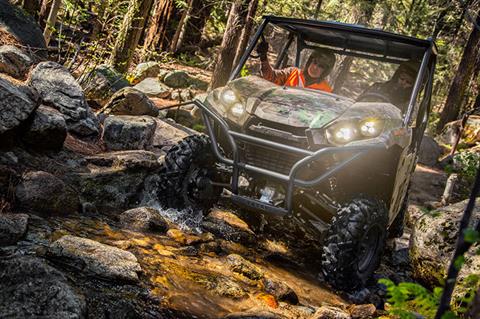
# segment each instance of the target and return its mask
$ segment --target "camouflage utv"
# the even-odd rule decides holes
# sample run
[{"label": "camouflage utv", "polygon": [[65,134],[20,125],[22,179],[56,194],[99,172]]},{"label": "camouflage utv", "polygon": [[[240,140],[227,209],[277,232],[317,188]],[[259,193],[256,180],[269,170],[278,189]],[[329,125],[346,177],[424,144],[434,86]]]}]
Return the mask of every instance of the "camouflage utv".
[{"label": "camouflage utv", "polygon": [[[187,137],[167,153],[159,188],[161,199],[166,206],[181,208],[189,207],[206,211],[223,195],[247,211],[293,218],[313,230],[324,246],[319,264],[327,281],[337,288],[350,290],[364,285],[378,266],[386,239],[402,235],[409,183],[416,163],[418,150],[428,119],[436,54],[436,48],[433,40],[423,40],[359,26],[339,23],[266,16],[225,87],[214,89],[204,99],[191,101],[201,111],[208,135],[196,135]],[[274,69],[290,66],[302,67],[309,52],[320,47],[335,54],[337,63],[327,81],[335,84],[333,93],[316,90],[278,85],[262,78],[259,63],[254,50],[262,36],[272,45],[268,57],[275,60]],[[407,61],[417,65],[413,84],[404,105],[396,104],[385,94],[368,88],[391,78],[398,66]]]}]

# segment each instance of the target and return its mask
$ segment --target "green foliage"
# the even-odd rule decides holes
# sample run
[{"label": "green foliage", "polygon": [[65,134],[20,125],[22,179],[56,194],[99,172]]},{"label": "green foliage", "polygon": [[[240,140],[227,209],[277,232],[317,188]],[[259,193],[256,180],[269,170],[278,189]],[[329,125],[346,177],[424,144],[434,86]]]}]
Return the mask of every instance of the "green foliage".
[{"label": "green foliage", "polygon": [[380,279],[379,283],[384,284],[387,288],[389,298],[388,301],[391,306],[388,310],[390,315],[397,316],[402,319],[417,318],[416,313],[420,314],[428,318],[433,318],[437,310],[442,292],[442,288],[435,288],[433,292],[418,284],[403,282],[396,285],[389,279]]},{"label": "green foliage", "polygon": [[240,76],[243,77],[248,76],[250,75],[250,71],[248,69],[246,65],[244,65],[241,70],[240,72]]},{"label": "green foliage", "polygon": [[473,180],[475,178],[477,170],[479,166],[480,160],[480,154],[474,152],[462,151],[455,154],[454,159],[455,164],[453,170],[469,180]]}]

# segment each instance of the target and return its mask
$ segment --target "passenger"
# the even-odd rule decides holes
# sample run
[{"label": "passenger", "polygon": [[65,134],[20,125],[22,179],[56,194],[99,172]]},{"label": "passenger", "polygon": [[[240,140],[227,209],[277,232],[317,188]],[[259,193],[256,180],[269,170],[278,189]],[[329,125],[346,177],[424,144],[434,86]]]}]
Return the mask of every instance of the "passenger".
[{"label": "passenger", "polygon": [[390,103],[395,105],[398,107],[403,109],[407,107],[417,75],[419,64],[412,61],[408,61],[400,64],[392,77],[389,81],[380,83],[381,82],[375,83],[362,93],[357,100],[362,101],[367,101],[370,99],[363,99],[363,96],[366,96],[370,94],[373,96],[376,94],[386,98]]},{"label": "passenger", "polygon": [[272,68],[268,60],[267,54],[268,50],[268,43],[262,40],[257,47],[257,54],[260,56],[262,77],[278,85],[282,85],[294,87],[302,87],[320,90],[332,93],[333,89],[325,79],[332,70],[336,60],[335,55],[331,52],[325,49],[317,48],[312,52],[303,70],[295,67],[290,67],[278,70]]}]

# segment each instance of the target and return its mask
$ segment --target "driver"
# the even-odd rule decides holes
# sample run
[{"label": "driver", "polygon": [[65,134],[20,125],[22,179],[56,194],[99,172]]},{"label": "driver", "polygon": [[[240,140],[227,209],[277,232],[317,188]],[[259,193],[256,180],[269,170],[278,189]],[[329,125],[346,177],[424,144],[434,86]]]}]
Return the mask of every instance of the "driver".
[{"label": "driver", "polygon": [[390,103],[402,108],[405,108],[408,104],[415,81],[418,70],[419,64],[412,61],[408,61],[400,64],[392,77],[389,81],[381,83],[375,83],[362,93],[357,100],[368,101],[368,98],[362,100],[362,97],[370,94],[374,95],[377,94],[386,98]]},{"label": "driver", "polygon": [[317,48],[312,52],[303,70],[295,67],[290,67],[278,70],[272,68],[268,60],[267,54],[269,45],[265,40],[259,43],[256,51],[260,58],[261,62],[261,69],[262,77],[278,85],[282,85],[296,87],[302,87],[320,90],[332,93],[333,89],[325,79],[332,70],[336,60],[335,55],[331,52],[325,49]]}]

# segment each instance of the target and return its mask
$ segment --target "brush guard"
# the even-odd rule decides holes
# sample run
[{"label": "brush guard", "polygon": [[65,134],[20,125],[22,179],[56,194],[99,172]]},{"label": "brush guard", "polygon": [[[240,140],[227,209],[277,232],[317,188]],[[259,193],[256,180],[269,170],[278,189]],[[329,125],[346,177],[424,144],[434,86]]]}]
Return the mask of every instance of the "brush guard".
[{"label": "brush guard", "polygon": [[[199,100],[194,100],[170,106],[169,108],[173,108],[193,104],[201,110],[202,117],[212,142],[212,150],[218,161],[232,167],[231,192],[231,200],[238,205],[263,211],[274,215],[281,216],[287,215],[292,213],[293,192],[295,187],[310,188],[315,186],[323,182],[340,171],[366,155],[369,151],[386,149],[386,145],[382,144],[345,146],[339,147],[327,147],[313,152],[308,150],[278,143],[252,136],[230,130],[229,126],[226,121]],[[241,140],[255,144],[293,153],[304,156],[293,165],[288,175],[280,173],[239,161],[239,153],[236,140]],[[238,185],[240,169],[267,176],[286,183],[287,187],[284,207],[280,207],[268,204],[252,198],[238,194]],[[324,156],[335,153],[348,153],[352,153],[352,156],[342,161],[332,168],[317,177],[307,180],[297,178],[297,173],[306,166]],[[232,151],[232,158],[225,157],[219,149],[217,140],[214,129],[212,126],[212,121],[218,124],[220,129],[225,135]]]}]

